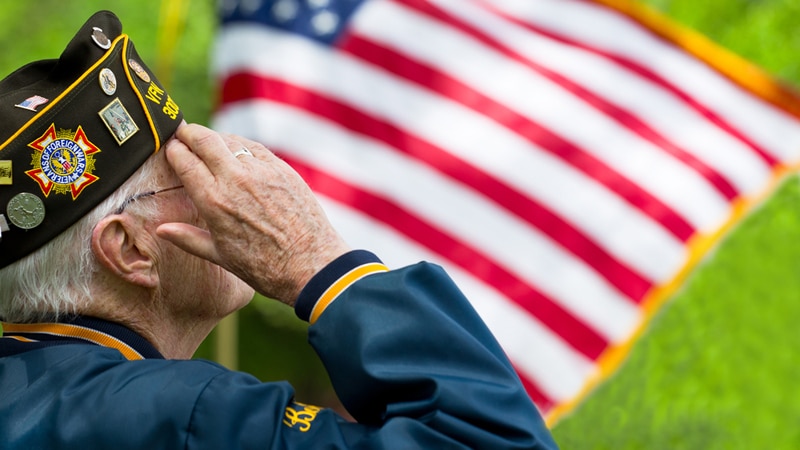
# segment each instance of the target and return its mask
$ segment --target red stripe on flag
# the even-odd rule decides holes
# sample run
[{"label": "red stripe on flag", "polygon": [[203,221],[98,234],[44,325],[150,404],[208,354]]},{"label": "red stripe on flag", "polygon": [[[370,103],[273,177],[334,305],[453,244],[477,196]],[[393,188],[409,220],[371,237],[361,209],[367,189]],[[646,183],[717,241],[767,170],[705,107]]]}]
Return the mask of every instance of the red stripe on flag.
[{"label": "red stripe on flag", "polygon": [[523,386],[530,397],[540,410],[544,411],[548,411],[555,405],[555,401],[544,393],[535,383],[535,382],[525,376],[515,367],[517,373]]},{"label": "red stripe on flag", "polygon": [[[742,132],[719,115],[686,92],[659,74],[636,61],[629,58],[605,51],[601,49],[564,36],[552,31],[542,28],[516,17],[506,14],[485,0],[474,0],[490,13],[501,17],[532,32],[564,44],[578,48],[604,58],[646,79],[662,88],[682,101],[727,134],[736,139],[749,148],[772,168],[778,163],[778,159],[748,137]],[[635,27],[642,27],[639,23],[625,15],[620,15],[620,17],[631,22]],[[660,36],[650,33],[667,45],[675,47],[674,43],[664,39]],[[605,7],[590,0],[586,2],[596,6]],[[679,52],[685,53],[685,50],[678,48]]]},{"label": "red stripe on flag", "polygon": [[245,99],[262,98],[301,107],[305,110],[335,122],[353,131],[384,142],[408,155],[426,163],[435,169],[487,196],[496,203],[540,230],[560,245],[585,262],[606,279],[628,298],[636,302],[641,301],[652,286],[652,282],[629,267],[617,260],[592,240],[543,205],[448,152],[422,139],[412,135],[392,125],[344,104],[305,89],[281,81],[250,74],[238,73],[227,78],[223,84],[223,102],[230,103]]},{"label": "red stripe on flag", "polygon": [[295,169],[314,191],[353,208],[382,222],[446,258],[503,293],[538,319],[577,351],[592,359],[596,359],[608,345],[607,341],[592,329],[547,297],[470,245],[451,236],[428,222],[387,199],[354,186],[335,176],[316,169],[294,158],[288,153],[277,150],[277,154]]}]

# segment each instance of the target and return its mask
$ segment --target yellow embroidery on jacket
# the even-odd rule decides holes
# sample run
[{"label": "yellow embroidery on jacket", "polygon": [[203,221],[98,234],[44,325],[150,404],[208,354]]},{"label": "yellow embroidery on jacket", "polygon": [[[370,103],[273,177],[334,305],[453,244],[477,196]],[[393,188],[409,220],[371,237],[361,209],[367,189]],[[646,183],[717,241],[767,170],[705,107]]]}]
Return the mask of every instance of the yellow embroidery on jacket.
[{"label": "yellow embroidery on jacket", "polygon": [[320,407],[308,405],[302,403],[294,402],[292,406],[288,406],[285,411],[285,416],[283,423],[289,427],[294,428],[302,432],[306,432],[311,428],[311,424],[315,419],[318,413],[322,408]]}]

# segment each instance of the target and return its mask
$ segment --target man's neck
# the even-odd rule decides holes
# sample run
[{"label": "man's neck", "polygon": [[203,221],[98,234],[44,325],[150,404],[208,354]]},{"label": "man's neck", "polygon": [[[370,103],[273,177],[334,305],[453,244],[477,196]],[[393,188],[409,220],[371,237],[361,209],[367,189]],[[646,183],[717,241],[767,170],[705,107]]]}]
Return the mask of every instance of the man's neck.
[{"label": "man's neck", "polygon": [[80,313],[117,323],[131,329],[149,342],[167,359],[191,359],[199,346],[220,320],[207,318],[180,316],[162,307],[164,303],[153,299],[148,292],[141,290],[120,295],[116,292],[95,291],[91,304]]}]

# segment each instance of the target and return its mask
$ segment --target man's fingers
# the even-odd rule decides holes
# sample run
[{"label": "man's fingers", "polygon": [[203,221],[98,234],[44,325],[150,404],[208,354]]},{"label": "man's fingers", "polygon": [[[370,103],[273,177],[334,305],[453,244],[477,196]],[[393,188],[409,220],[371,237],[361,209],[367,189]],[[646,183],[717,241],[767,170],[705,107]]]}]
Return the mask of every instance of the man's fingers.
[{"label": "man's fingers", "polygon": [[186,144],[196,156],[202,160],[212,174],[224,173],[236,161],[225,139],[219,134],[205,127],[195,124],[189,124],[179,128],[175,134],[179,140]]},{"label": "man's fingers", "polygon": [[183,143],[176,139],[171,139],[165,146],[166,158],[169,164],[183,184],[191,189],[195,185],[206,185],[213,182],[213,175],[202,161]]},{"label": "man's fingers", "polygon": [[219,264],[219,258],[210,234],[207,230],[204,230],[188,224],[182,223],[165,223],[158,226],[155,233],[161,238],[167,240],[181,249],[189,253],[217,264]]}]

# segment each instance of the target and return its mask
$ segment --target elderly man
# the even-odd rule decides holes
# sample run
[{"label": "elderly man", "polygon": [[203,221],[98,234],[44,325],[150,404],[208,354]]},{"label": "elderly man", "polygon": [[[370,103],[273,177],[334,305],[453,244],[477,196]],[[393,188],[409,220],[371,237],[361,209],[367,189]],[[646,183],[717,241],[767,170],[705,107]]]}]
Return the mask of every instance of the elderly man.
[{"label": "elderly man", "polygon": [[[168,448],[207,449],[258,448],[555,448],[555,444],[501,349],[466,300],[441,269],[425,263],[390,271],[368,251],[351,251],[334,230],[300,177],[261,145],[235,136],[222,136],[198,125],[182,125],[181,110],[141,60],[113,13],[100,12],[87,21],[58,60],[41,61],[25,66],[0,82],[0,209],[0,316],[4,321],[0,349],[0,437],[4,449]],[[322,358],[340,398],[357,422],[346,421],[332,411],[296,402],[290,384],[266,383],[207,361],[188,360],[219,319],[247,304],[255,290],[294,307],[299,317],[311,323],[309,339]]]}]

